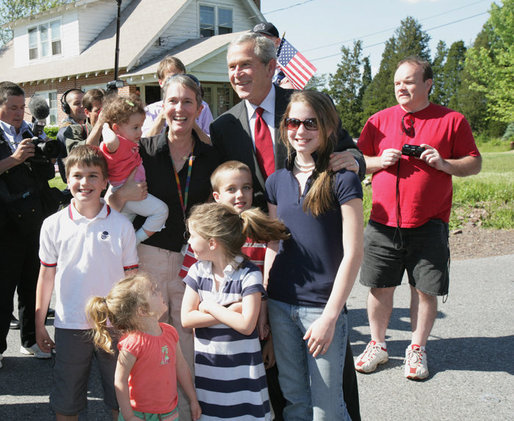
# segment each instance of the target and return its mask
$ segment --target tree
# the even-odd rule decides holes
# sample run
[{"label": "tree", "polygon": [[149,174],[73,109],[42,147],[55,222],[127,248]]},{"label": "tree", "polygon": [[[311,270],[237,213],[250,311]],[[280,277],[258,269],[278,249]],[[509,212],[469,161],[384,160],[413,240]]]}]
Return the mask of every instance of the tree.
[{"label": "tree", "polygon": [[361,87],[359,91],[359,97],[361,101],[364,95],[364,93],[367,88],[371,82],[372,80],[372,74],[370,61],[369,57],[364,57],[363,62],[363,69]]},{"label": "tree", "polygon": [[305,89],[311,89],[316,90],[322,92],[326,91],[327,81],[327,75],[325,74],[321,74],[319,75],[315,75],[310,79],[305,87]]},{"label": "tree", "polygon": [[10,22],[13,22],[23,17],[34,15],[58,5],[70,2],[72,0],[3,0],[0,4],[0,47],[12,39],[12,30],[2,26]]},{"label": "tree", "polygon": [[466,48],[463,41],[457,41],[452,44],[448,52],[447,58],[443,68],[443,73],[445,101],[443,105],[453,109],[457,108],[458,104],[457,93],[461,83],[466,53]]},{"label": "tree", "polygon": [[342,55],[335,74],[331,74],[329,78],[329,87],[328,92],[334,101],[342,121],[344,128],[354,137],[358,137],[362,128],[361,121],[362,106],[361,95],[362,80],[361,67],[362,41],[356,41],[351,49],[344,46],[341,49]]},{"label": "tree", "polygon": [[431,101],[438,104],[442,105],[446,105],[444,75],[444,65],[448,52],[448,50],[444,41],[439,41],[439,42],[436,48],[436,53],[432,65],[433,74],[434,74],[432,91],[430,97]]},{"label": "tree", "polygon": [[364,120],[380,110],[396,104],[393,86],[393,79],[397,64],[401,60],[409,56],[415,55],[426,60],[430,60],[430,50],[428,44],[430,37],[427,33],[423,31],[421,26],[413,17],[407,17],[401,24],[394,34],[386,43],[382,57],[379,70],[369,85],[363,97],[363,116]]},{"label": "tree", "polygon": [[[455,108],[459,112],[463,113],[470,124],[473,131],[478,133],[488,131],[489,122],[486,120],[487,114],[487,101],[485,93],[471,90],[470,87],[476,82],[476,78],[471,75],[469,71],[470,63],[465,59],[463,71],[461,75],[461,82],[457,90],[456,97],[457,104]],[[491,35],[489,26],[485,25],[474,40],[472,48],[484,48],[488,49],[490,45],[489,39]]]},{"label": "tree", "polygon": [[484,26],[483,30],[487,35],[488,45],[484,47],[475,45],[469,49],[466,57],[465,68],[471,78],[470,91],[485,95],[487,102],[486,107],[488,120],[500,123],[505,126],[514,120],[514,0],[503,0],[503,5],[499,6],[493,3],[491,7],[490,17]]},{"label": "tree", "polygon": [[395,102],[393,87],[393,76],[395,69],[393,62],[389,58],[394,54],[396,41],[394,37],[386,42],[379,69],[377,73],[372,80],[364,93],[362,102],[363,110],[362,123],[364,124],[368,117],[382,109],[392,106]]}]

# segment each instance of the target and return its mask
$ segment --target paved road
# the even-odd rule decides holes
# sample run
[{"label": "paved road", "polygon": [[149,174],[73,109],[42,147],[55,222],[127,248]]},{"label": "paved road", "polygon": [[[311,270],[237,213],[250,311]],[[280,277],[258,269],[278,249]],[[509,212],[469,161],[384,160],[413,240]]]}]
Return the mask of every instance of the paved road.
[{"label": "paved road", "polygon": [[[404,379],[402,367],[404,351],[409,342],[410,334],[408,307],[410,289],[405,285],[398,288],[388,338],[390,361],[375,373],[368,375],[358,374],[362,420],[400,420],[405,419],[428,420],[514,420],[514,255],[452,262],[450,295],[446,303],[440,304],[438,317],[427,349],[431,376],[426,381],[414,382]],[[48,404],[48,392],[51,386],[51,362],[18,355],[19,341],[16,331],[9,334],[9,347],[4,356],[4,368],[0,369],[0,420],[53,420]],[[349,300],[352,345],[355,356],[362,351],[369,338],[369,328],[365,311],[366,289],[356,284]],[[95,373],[90,385],[88,411],[80,416],[81,420],[107,421],[111,418],[103,409],[98,377]]]}]

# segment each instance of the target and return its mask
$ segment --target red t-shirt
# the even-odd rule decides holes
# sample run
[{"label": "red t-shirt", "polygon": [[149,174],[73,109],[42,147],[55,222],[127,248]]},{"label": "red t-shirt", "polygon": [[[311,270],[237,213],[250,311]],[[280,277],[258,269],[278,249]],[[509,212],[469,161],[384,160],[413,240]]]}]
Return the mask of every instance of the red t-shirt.
[{"label": "red t-shirt", "polygon": [[[266,249],[266,243],[253,242],[248,237],[241,250],[243,254],[247,256],[253,264],[254,263],[263,273],[264,265],[264,260]],[[184,278],[187,274],[189,269],[197,260],[194,255],[194,252],[189,244],[179,273],[180,278]]]},{"label": "red t-shirt", "polygon": [[131,407],[136,411],[160,414],[170,412],[177,406],[176,349],[178,338],[178,334],[175,328],[165,323],[159,323],[162,330],[161,335],[155,336],[140,332],[134,332],[124,336],[119,342],[117,349],[126,351],[135,356],[136,361],[130,373],[128,381]]},{"label": "red t-shirt", "polygon": [[[437,149],[443,159],[456,158],[480,155],[475,143],[470,126],[462,114],[441,106],[431,103],[428,107],[410,115],[398,105],[381,111],[370,117],[363,129],[357,145],[365,156],[380,156],[384,150],[392,148],[400,150],[404,144],[422,145],[427,144]],[[379,223],[390,226],[397,226],[397,201],[396,188],[398,164],[400,165],[398,189],[399,193],[400,226],[404,228],[420,227],[431,219],[440,219],[448,223],[450,215],[452,200],[452,180],[450,175],[431,167],[419,158],[402,155],[398,163],[387,168],[374,173],[372,177],[372,207],[370,219]],[[402,127],[402,119],[405,115],[405,127],[414,126],[414,133],[410,136]]]},{"label": "red t-shirt", "polygon": [[114,186],[118,186],[124,183],[133,170],[137,167],[137,170],[134,179],[139,182],[141,181],[145,181],[145,175],[144,168],[142,164],[142,159],[139,153],[139,145],[119,135],[118,134],[119,144],[118,149],[113,153],[109,152],[107,147],[103,142],[100,146],[100,149],[106,159],[108,166],[108,170],[109,182]]}]

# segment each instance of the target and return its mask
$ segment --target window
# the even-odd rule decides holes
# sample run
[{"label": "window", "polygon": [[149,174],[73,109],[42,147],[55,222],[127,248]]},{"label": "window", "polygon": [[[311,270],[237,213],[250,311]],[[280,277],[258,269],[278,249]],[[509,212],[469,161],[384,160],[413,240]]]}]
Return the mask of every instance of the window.
[{"label": "window", "polygon": [[29,45],[29,60],[47,57],[54,55],[60,55],[62,51],[61,48],[61,38],[60,23],[59,19],[54,21],[45,23],[28,29]]},{"label": "window", "polygon": [[230,9],[223,9],[219,8],[218,11],[218,34],[223,34],[232,33],[232,10]]},{"label": "window", "polygon": [[212,6],[200,5],[200,37],[209,37],[221,34],[232,33],[233,29],[232,16],[232,10],[230,9],[220,8]]},{"label": "window", "polygon": [[213,7],[200,5],[200,33],[201,37],[209,37],[215,35],[215,28],[214,24],[215,18],[214,20],[215,8]]}]

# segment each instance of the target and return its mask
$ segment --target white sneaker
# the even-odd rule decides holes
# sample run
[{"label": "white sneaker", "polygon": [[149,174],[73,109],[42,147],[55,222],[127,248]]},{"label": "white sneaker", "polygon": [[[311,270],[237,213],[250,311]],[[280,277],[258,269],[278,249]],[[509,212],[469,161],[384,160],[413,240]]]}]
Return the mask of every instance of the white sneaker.
[{"label": "white sneaker", "polygon": [[426,378],[429,374],[427,360],[427,356],[425,351],[421,349],[419,345],[412,344],[406,349],[405,358],[405,377],[409,379],[416,380],[421,380]]},{"label": "white sneaker", "polygon": [[20,353],[24,355],[32,355],[37,358],[40,359],[49,359],[52,357],[50,353],[43,352],[36,343],[30,347],[25,347],[21,346],[20,349]]},{"label": "white sneaker", "polygon": [[387,350],[382,347],[372,340],[368,344],[364,352],[359,355],[355,363],[355,370],[364,373],[370,373],[376,370],[376,369],[379,364],[385,364],[388,360],[388,355]]}]

